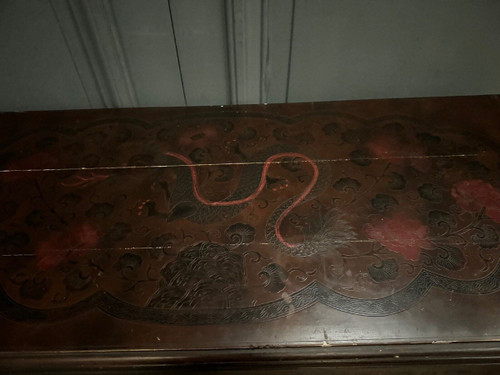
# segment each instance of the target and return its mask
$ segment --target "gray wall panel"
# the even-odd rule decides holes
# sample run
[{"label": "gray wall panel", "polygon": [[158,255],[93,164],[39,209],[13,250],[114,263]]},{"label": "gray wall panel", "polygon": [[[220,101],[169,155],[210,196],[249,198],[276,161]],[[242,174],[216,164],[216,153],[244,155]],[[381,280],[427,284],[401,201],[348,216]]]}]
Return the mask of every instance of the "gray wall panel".
[{"label": "gray wall panel", "polygon": [[0,5],[0,111],[16,111],[54,109],[87,108],[91,105],[87,98],[51,7],[48,1],[30,0],[1,0]]},{"label": "gray wall panel", "polygon": [[0,111],[145,106],[214,105],[264,102],[309,101],[400,97],[500,94],[500,1],[492,0],[0,0]]},{"label": "gray wall panel", "polygon": [[149,0],[145,1],[129,0],[112,0],[112,6],[131,78],[135,89],[139,106],[175,106],[184,105],[181,82],[176,54],[174,39],[170,18],[168,3],[163,0]]},{"label": "gray wall panel", "polygon": [[297,0],[293,42],[289,101],[296,101],[427,96],[466,95],[499,93],[500,87],[500,2],[495,0],[407,0],[359,1],[345,0],[325,1]]},{"label": "gray wall panel", "polygon": [[290,49],[292,33],[293,9],[293,0],[268,0],[266,10],[267,14],[264,20],[264,30],[267,26],[267,44],[263,50],[264,55],[263,60],[264,75],[263,102],[273,103],[285,102],[287,87]]},{"label": "gray wall panel", "polygon": [[187,105],[207,105],[226,104],[230,103],[228,60],[226,44],[226,31],[224,1],[220,0],[172,0],[170,1],[184,85]]}]

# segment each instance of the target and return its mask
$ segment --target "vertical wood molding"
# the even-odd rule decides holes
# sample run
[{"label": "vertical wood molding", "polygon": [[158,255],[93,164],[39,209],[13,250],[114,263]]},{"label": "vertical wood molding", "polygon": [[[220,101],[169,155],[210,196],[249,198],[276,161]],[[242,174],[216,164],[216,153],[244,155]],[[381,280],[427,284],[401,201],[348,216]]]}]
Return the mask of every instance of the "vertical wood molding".
[{"label": "vertical wood molding", "polygon": [[236,62],[234,34],[233,7],[233,0],[225,0],[225,5],[226,35],[228,67],[229,77],[229,92],[230,104],[238,104],[237,86],[236,71]]},{"label": "vertical wood molding", "polygon": [[269,0],[262,0],[261,19],[261,38],[260,42],[261,46],[260,51],[260,92],[259,103],[267,103],[268,99],[271,79],[270,60],[269,26]]},{"label": "vertical wood molding", "polygon": [[290,68],[289,58],[292,45],[293,16],[294,0],[226,0],[226,15],[228,58],[230,80],[231,104],[240,104],[275,102],[285,102]]},{"label": "vertical wood molding", "polygon": [[226,0],[226,14],[228,58],[230,76],[231,100],[232,104],[260,103],[261,97],[261,50],[262,0]]},{"label": "vertical wood molding", "polygon": [[92,107],[98,108],[103,107],[135,107],[139,105],[133,83],[130,74],[115,20],[113,9],[108,0],[90,0],[86,1],[72,0],[51,0],[52,8],[58,21],[87,95]]},{"label": "vertical wood molding", "polygon": [[295,11],[296,7],[296,0],[291,0],[291,16],[289,36],[288,53],[287,69],[286,82],[286,86],[285,93],[284,102],[289,103],[289,92],[291,76],[292,62],[293,45],[294,37]]}]

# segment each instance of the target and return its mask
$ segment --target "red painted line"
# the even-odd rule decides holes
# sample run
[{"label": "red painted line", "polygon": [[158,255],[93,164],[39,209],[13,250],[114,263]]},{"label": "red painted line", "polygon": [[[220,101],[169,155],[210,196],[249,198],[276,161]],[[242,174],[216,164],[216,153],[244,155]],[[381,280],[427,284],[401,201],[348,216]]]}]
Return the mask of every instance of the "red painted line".
[{"label": "red painted line", "polygon": [[103,180],[109,177],[109,175],[102,175],[96,174],[92,172],[90,177],[87,177],[79,175],[75,176],[76,181],[72,182],[61,182],[61,185],[67,187],[79,187]]},{"label": "red painted line", "polygon": [[171,152],[165,152],[165,154],[174,157],[183,162],[189,167],[193,182],[193,191],[197,200],[206,205],[215,206],[229,206],[236,205],[248,202],[257,197],[263,189],[266,182],[265,178],[271,164],[274,160],[286,157],[291,157],[303,159],[313,167],[313,178],[304,191],[279,217],[275,226],[275,233],[277,237],[285,246],[294,248],[299,246],[301,244],[293,244],[286,241],[282,236],[279,229],[284,218],[297,206],[304,200],[311,191],[317,181],[319,173],[317,165],[315,164],[313,160],[303,154],[290,152],[276,154],[271,156],[265,161],[259,185],[255,192],[243,199],[231,201],[210,201],[201,196],[199,190],[197,177],[195,167],[190,159],[182,155]]}]

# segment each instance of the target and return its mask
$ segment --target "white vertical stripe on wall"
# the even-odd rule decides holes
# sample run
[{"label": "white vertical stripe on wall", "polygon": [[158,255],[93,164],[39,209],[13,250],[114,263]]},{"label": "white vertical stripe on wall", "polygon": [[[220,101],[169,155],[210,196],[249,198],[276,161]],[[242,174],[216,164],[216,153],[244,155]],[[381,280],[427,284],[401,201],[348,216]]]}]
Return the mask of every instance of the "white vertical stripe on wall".
[{"label": "white vertical stripe on wall", "polygon": [[226,19],[228,34],[228,41],[229,63],[231,83],[232,103],[237,104],[272,102],[284,102],[286,98],[286,92],[288,73],[288,64],[289,50],[291,39],[293,0],[226,0]]},{"label": "white vertical stripe on wall", "polygon": [[292,53],[289,101],[306,101],[372,98],[494,94],[500,92],[500,0],[401,0],[361,1],[343,0],[327,1],[296,0],[294,35]]},{"label": "white vertical stripe on wall", "polygon": [[262,58],[261,54],[262,50],[261,46],[263,33],[262,26],[262,15],[263,17],[262,5],[263,1],[259,0],[226,0],[226,18],[229,56],[229,64],[231,75],[231,83],[232,103],[237,104],[259,103],[261,100],[261,78]]}]

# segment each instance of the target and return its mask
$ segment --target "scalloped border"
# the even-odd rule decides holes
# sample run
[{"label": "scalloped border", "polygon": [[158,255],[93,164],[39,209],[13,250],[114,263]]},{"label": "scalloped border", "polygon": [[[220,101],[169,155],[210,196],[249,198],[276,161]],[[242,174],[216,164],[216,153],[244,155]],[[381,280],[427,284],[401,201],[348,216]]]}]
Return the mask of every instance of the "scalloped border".
[{"label": "scalloped border", "polygon": [[500,263],[490,274],[480,279],[460,280],[447,277],[425,270],[421,271],[417,277],[403,289],[390,295],[374,299],[365,299],[347,296],[337,292],[316,281],[291,295],[288,301],[282,299],[262,305],[242,308],[224,309],[167,309],[137,306],[120,300],[106,292],[99,292],[88,298],[68,307],[49,309],[35,309],[24,306],[16,302],[8,296],[0,285],[0,314],[11,320],[26,322],[52,322],[70,318],[96,308],[116,318],[137,321],[141,321],[173,325],[206,325],[240,323],[257,323],[278,319],[308,308],[318,303],[346,313],[370,317],[381,317],[396,314],[409,309],[423,298],[431,287],[435,287],[457,293],[478,295],[491,294],[500,290]]}]

